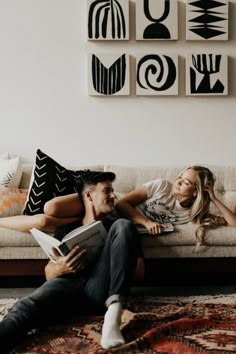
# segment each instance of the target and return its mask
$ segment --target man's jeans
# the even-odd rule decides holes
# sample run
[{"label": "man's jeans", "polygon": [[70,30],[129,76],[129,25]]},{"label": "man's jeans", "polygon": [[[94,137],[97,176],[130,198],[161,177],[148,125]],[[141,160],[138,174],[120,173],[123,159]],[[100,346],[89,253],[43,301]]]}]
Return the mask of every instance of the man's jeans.
[{"label": "man's jeans", "polygon": [[1,353],[14,348],[16,345],[28,331],[41,325],[46,325],[52,321],[57,321],[66,315],[70,316],[76,313],[100,313],[105,311],[105,302],[106,306],[115,301],[119,301],[123,304],[129,292],[135,269],[137,258],[140,253],[140,241],[135,227],[132,222],[124,219],[119,219],[114,222],[109,231],[101,256],[89,274],[84,271],[76,275],[70,274],[64,275],[45,282],[41,287],[37,289],[29,296],[18,301],[0,323],[0,343]]}]

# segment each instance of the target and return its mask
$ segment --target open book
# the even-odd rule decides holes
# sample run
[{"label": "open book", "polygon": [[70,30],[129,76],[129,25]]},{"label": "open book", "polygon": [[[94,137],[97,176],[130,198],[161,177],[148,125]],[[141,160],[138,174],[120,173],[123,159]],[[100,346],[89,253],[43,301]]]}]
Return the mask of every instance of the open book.
[{"label": "open book", "polygon": [[[166,226],[165,229],[163,226],[162,231],[164,233],[168,232],[172,232],[174,231],[174,227],[172,223],[164,223],[162,224]],[[137,224],[137,229],[140,234],[149,234],[148,231],[143,225]]]},{"label": "open book", "polygon": [[84,225],[77,228],[71,231],[63,237],[62,241],[58,240],[52,236],[33,227],[30,231],[36,240],[50,259],[55,261],[56,257],[53,252],[52,248],[56,248],[59,253],[63,256],[67,255],[70,251],[75,245],[79,245],[78,253],[84,249],[88,250],[85,255],[86,259],[85,260],[86,264],[94,262],[100,253],[104,245],[107,234],[107,232],[103,225],[101,221],[95,221],[90,224]]}]

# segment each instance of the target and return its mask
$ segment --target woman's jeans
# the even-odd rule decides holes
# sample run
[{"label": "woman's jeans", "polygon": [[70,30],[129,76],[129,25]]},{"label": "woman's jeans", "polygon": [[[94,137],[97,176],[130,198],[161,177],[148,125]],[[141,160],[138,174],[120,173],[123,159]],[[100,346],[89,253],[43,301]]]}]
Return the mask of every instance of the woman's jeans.
[{"label": "woman's jeans", "polygon": [[140,254],[140,241],[134,224],[130,221],[123,219],[119,219],[114,222],[109,231],[101,256],[90,272],[81,272],[76,275],[72,274],[63,275],[45,282],[42,286],[34,291],[30,296],[23,298],[16,303],[0,323],[0,343],[1,353],[14,348],[19,341],[32,329],[66,317],[70,317],[75,314],[90,313],[104,313],[105,309],[105,303],[108,307],[112,302],[119,301],[124,305],[130,288],[134,273],[138,255]]}]

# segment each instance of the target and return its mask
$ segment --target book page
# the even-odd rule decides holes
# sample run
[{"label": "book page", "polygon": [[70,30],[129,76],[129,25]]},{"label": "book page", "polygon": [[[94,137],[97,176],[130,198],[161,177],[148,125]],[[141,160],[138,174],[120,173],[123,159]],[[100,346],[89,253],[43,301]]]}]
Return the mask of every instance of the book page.
[{"label": "book page", "polygon": [[91,223],[90,224],[82,225],[71,231],[66,235],[63,237],[62,242],[64,242],[70,239],[71,238],[75,237],[80,234],[91,228],[95,227],[95,226],[100,224],[102,222],[100,221],[95,221]]},{"label": "book page", "polygon": [[101,221],[98,221],[93,223],[78,228],[69,233],[70,237],[64,237],[59,247],[62,253],[65,255],[76,245],[78,245],[80,250],[87,249],[86,255],[86,259],[88,263],[96,261],[103,248],[107,234],[107,232],[104,226]]},{"label": "book page", "polygon": [[52,236],[49,235],[35,228],[34,228],[30,230],[30,231],[36,240],[42,248],[46,254],[51,260],[55,260],[56,258],[56,256],[54,254],[52,249],[53,247],[57,249],[60,254],[62,254],[58,247],[60,245],[60,241],[59,241]]}]

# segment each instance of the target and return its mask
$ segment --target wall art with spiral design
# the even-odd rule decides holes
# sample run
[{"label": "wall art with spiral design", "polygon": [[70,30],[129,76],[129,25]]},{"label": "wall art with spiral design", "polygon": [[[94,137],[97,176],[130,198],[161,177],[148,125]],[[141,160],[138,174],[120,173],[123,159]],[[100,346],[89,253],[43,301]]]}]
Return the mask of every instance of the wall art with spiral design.
[{"label": "wall art with spiral design", "polygon": [[227,66],[228,59],[227,55],[222,54],[204,53],[193,53],[187,56],[186,61],[186,95],[205,95],[209,96],[222,95],[228,95],[228,71]]},{"label": "wall art with spiral design", "polygon": [[178,40],[178,4],[176,0],[136,0],[136,40]]},{"label": "wall art with spiral design", "polygon": [[87,0],[88,22],[88,40],[129,40],[129,0]]},{"label": "wall art with spiral design", "polygon": [[145,55],[141,55],[136,57],[136,95],[178,95],[178,55],[150,54]]},{"label": "wall art with spiral design", "polygon": [[186,40],[228,40],[228,0],[187,0],[186,15]]}]

